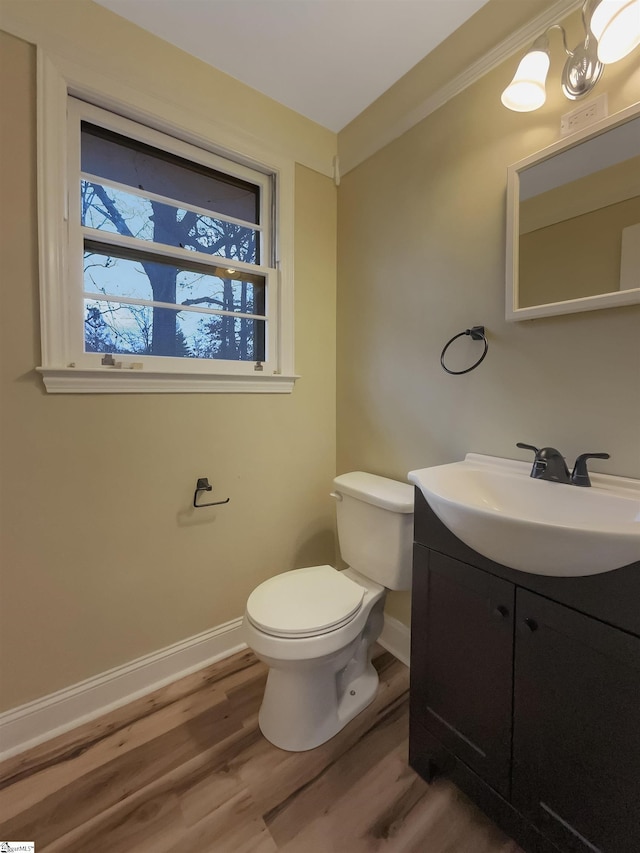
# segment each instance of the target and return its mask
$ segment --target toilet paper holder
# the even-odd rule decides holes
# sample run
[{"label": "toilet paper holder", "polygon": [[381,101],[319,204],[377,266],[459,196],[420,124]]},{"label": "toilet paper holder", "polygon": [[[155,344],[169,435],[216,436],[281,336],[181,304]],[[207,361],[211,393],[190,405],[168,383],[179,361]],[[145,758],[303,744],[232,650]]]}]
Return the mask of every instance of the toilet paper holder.
[{"label": "toilet paper holder", "polygon": [[211,492],[213,487],[209,484],[208,478],[203,477],[197,479],[196,487],[193,499],[193,506],[196,508],[201,508],[225,504],[229,502],[230,498],[224,500],[206,503],[198,503],[197,500],[200,493],[204,491]]}]

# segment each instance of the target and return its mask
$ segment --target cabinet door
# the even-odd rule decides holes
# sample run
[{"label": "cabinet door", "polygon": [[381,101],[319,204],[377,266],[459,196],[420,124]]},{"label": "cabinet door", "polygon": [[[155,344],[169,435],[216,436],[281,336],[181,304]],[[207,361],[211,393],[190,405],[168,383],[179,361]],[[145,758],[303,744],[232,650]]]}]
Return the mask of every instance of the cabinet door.
[{"label": "cabinet door", "polygon": [[638,853],[640,849],[640,639],[520,588],[517,592],[514,700],[514,760],[512,784],[512,803],[564,850],[585,853]]},{"label": "cabinet door", "polygon": [[514,585],[460,562],[416,545],[414,564],[414,584],[412,600],[411,716],[433,733],[444,745],[504,796],[508,796],[511,746],[512,670]]}]

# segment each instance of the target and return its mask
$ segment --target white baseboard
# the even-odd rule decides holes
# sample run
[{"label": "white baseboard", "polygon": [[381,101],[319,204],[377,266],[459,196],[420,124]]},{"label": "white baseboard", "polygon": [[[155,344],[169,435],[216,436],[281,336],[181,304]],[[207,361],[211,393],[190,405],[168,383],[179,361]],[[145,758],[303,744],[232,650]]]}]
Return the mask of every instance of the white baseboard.
[{"label": "white baseboard", "polygon": [[[8,758],[46,741],[202,668],[246,648],[242,631],[242,618],[238,618],[192,637],[34,701],[0,714],[0,761]],[[405,665],[409,665],[410,641],[410,629],[398,620],[385,615],[385,624],[378,642]]]},{"label": "white baseboard", "polygon": [[0,760],[4,760],[117,708],[197,670],[246,648],[242,628],[242,618],[238,618],[54,693],[0,714]]},{"label": "white baseboard", "polygon": [[384,628],[377,642],[395,657],[408,667],[410,664],[410,628],[395,618],[385,615]]}]

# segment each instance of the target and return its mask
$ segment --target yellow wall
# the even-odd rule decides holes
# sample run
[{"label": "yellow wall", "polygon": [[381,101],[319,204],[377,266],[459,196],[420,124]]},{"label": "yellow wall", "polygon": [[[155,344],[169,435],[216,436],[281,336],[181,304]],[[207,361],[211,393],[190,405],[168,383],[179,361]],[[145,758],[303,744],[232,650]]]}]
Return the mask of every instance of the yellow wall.
[{"label": "yellow wall", "polygon": [[[7,35],[1,36],[1,323],[2,585],[0,627],[2,708],[15,706],[236,617],[255,583],[283,569],[334,559],[333,508],[326,493],[335,470],[336,332],[336,229],[340,255],[337,330],[339,472],[359,468],[403,479],[409,469],[459,459],[469,450],[524,458],[514,447],[517,440],[560,446],[569,459],[584,450],[608,450],[613,458],[599,469],[640,477],[638,364],[640,358],[639,311],[633,307],[508,325],[503,319],[506,167],[557,139],[559,115],[571,107],[555,87],[541,112],[520,116],[502,109],[498,95],[511,78],[517,58],[496,69],[342,178],[337,228],[334,188],[328,177],[336,136],[85,0],[2,0],[1,10],[20,26],[25,39],[70,57],[88,59],[95,67],[156,97],[186,105],[196,115],[213,113],[226,125],[296,159],[296,369],[302,375],[292,395],[47,396],[33,368],[39,363],[38,294],[35,183],[35,50],[30,44]],[[481,16],[486,25],[483,42],[476,21],[390,90],[339,136],[347,164],[393,121],[397,124],[427,93],[422,84],[439,85],[490,46],[486,32],[497,41],[550,0],[491,1]],[[444,374],[439,365],[440,348],[451,335],[480,322],[487,326],[490,355],[476,372],[458,378]],[[608,91],[612,113],[640,98],[637,54],[607,70],[597,92]],[[232,503],[215,511],[189,511],[195,479],[206,474]],[[408,622],[408,594],[391,596],[388,612]],[[465,337],[455,358],[475,358],[477,346]]]},{"label": "yellow wall", "polygon": [[[593,464],[594,470],[640,477],[640,309],[636,306],[513,323],[505,322],[505,212],[507,167],[559,139],[560,115],[574,107],[560,93],[561,48],[554,47],[546,106],[537,112],[517,115],[501,106],[500,94],[512,77],[520,55],[500,65],[344,176],[339,192],[338,273],[338,472],[359,468],[401,479],[409,470],[459,460],[469,451],[523,459],[529,455],[515,448],[516,441],[559,447],[570,462],[583,451],[609,451],[612,460]],[[462,376],[447,375],[440,366],[440,350],[451,336],[476,324],[485,324],[489,342],[488,356],[477,370]],[[640,100],[640,56],[637,52],[606,70],[595,94],[608,92],[610,114]],[[382,130],[384,116],[392,117],[397,97],[411,87],[403,80],[339,136],[339,150],[352,145],[367,118],[373,133]],[[481,345],[465,336],[451,352],[451,366],[458,370],[474,361]],[[390,597],[387,612],[405,621],[409,620],[409,595],[401,593]],[[579,20],[571,17],[569,43],[577,42]]]},{"label": "yellow wall", "polygon": [[[259,581],[285,569],[334,560],[334,508],[328,495],[335,469],[336,190],[331,180],[300,163],[332,162],[336,136],[90,3],[3,3],[3,11],[24,19],[26,29],[50,48],[67,55],[95,48],[95,66],[105,73],[125,74],[139,89],[182,99],[182,106],[200,110],[205,99],[222,121],[258,136],[274,149],[296,148],[295,231],[295,301],[296,369],[301,376],[292,395],[199,394],[119,395],[47,395],[34,369],[40,362],[35,163],[35,47],[13,36],[0,32],[1,305],[0,309],[2,561],[0,606],[1,708],[11,708],[241,616],[247,596]],[[218,497],[230,496],[232,502],[216,510],[190,509],[197,476],[209,476]]]}]

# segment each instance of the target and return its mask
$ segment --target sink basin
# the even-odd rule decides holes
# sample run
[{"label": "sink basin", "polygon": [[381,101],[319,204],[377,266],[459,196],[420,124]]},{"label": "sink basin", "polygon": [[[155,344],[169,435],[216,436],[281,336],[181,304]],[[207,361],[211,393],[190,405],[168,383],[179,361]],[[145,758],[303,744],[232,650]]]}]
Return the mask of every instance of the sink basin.
[{"label": "sink basin", "polygon": [[480,554],[498,563],[527,573],[558,576],[583,576],[607,572],[640,560],[640,480],[601,474],[591,474],[592,488],[579,487],[530,478],[531,463],[469,453],[464,461],[412,471],[407,478],[419,487],[434,513],[460,540]]}]

